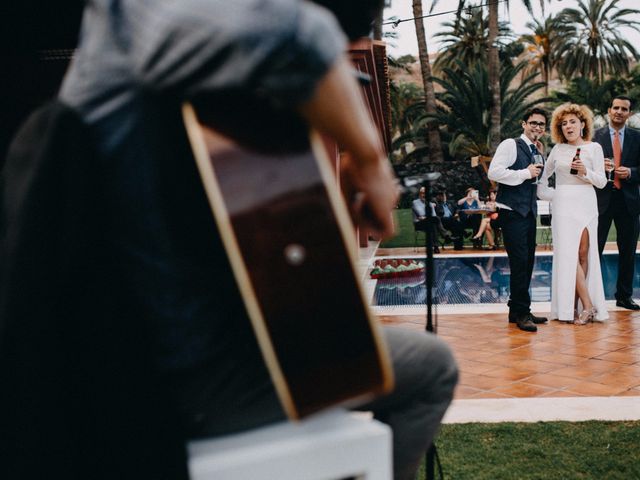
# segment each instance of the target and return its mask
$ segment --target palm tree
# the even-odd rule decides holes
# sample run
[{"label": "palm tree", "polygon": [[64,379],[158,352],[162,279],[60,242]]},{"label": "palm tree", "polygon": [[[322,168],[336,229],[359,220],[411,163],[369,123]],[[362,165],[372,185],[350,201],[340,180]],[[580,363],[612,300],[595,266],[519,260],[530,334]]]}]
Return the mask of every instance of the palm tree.
[{"label": "palm tree", "polygon": [[[413,123],[418,114],[412,114],[410,110],[415,110],[415,105],[422,106],[420,114],[424,112],[424,92],[420,86],[412,82],[405,82],[397,83],[391,80],[390,85],[391,122],[393,129],[392,136],[402,137],[413,130]],[[418,141],[411,135],[402,142],[393,141],[392,150],[400,149],[400,155],[399,160],[404,161],[407,154],[407,143],[415,144]],[[391,153],[390,158],[393,162],[395,156]]]},{"label": "palm tree", "polygon": [[[455,20],[442,23],[443,30],[435,34],[434,37],[439,37],[441,46],[439,50],[439,54],[434,63],[434,71],[440,71],[445,67],[455,67],[457,59],[467,66],[477,62],[487,63],[488,39],[488,20],[481,9],[473,9],[469,14]],[[510,43],[514,38],[512,30],[506,22],[499,22],[497,42],[500,51],[506,51]]]},{"label": "palm tree", "polygon": [[[489,70],[489,86],[492,96],[490,140],[491,153],[495,152],[498,145],[502,139],[501,132],[501,115],[500,78],[500,68],[497,43],[498,27],[498,1],[493,0],[488,3],[489,7],[489,45],[490,45],[488,66]],[[532,6],[530,0],[521,0],[529,12],[532,13]],[[540,7],[544,13],[544,1],[540,0]],[[507,6],[509,5],[509,0],[506,0]]]},{"label": "palm tree", "polygon": [[381,40],[383,37],[383,20],[384,22],[383,15],[384,9],[380,9],[380,10],[374,19],[373,24],[373,32],[372,30],[374,40]]},{"label": "palm tree", "polygon": [[[462,158],[477,157],[489,157],[491,152],[490,139],[490,120],[491,98],[488,87],[488,76],[487,65],[479,62],[469,66],[460,62],[454,67],[446,67],[443,71],[445,78],[433,80],[447,90],[437,94],[439,108],[435,115],[425,113],[422,103],[409,107],[404,114],[412,116],[413,130],[395,140],[396,149],[406,142],[413,142],[416,149],[402,160],[407,164],[419,166],[419,159],[422,154],[423,147],[413,139],[420,138],[427,122],[435,119],[443,127],[442,134],[448,145],[448,153],[453,157]],[[548,100],[547,98],[529,99],[545,85],[541,82],[534,82],[535,73],[530,73],[518,87],[511,89],[509,87],[516,76],[521,74],[527,65],[525,61],[514,66],[507,64],[502,66],[500,86],[502,102],[501,104],[502,132],[510,136],[517,136],[521,131],[521,119],[526,111],[536,105]],[[483,166],[479,164],[476,168],[484,188],[488,188],[489,183]]]},{"label": "palm tree", "polygon": [[530,29],[532,33],[526,34],[521,36],[520,40],[526,44],[525,53],[525,57],[535,69],[539,69],[542,79],[545,84],[545,95],[549,94],[549,83],[552,71],[556,68],[559,59],[557,51],[560,46],[559,38],[556,33],[560,26],[558,21],[558,17],[550,16],[541,21],[537,19],[526,24],[526,27]]},{"label": "palm tree", "polygon": [[496,44],[498,31],[498,2],[494,0],[489,3],[489,45],[488,60],[489,90],[491,93],[491,122],[490,126],[489,137],[491,152],[494,152],[501,140],[501,100],[499,84],[500,72],[498,49]]},{"label": "palm tree", "polygon": [[[432,113],[436,113],[436,104],[434,87],[431,79],[432,75],[431,68],[429,61],[427,45],[423,19],[422,0],[413,0],[413,11],[418,47],[422,78],[425,95],[425,111]],[[442,146],[438,126],[435,122],[431,121],[428,125],[427,131],[430,156],[430,160],[436,162],[441,162],[443,159]]]},{"label": "palm tree", "polygon": [[559,71],[564,78],[569,78],[575,75],[594,78],[601,84],[608,74],[627,74],[629,70],[629,56],[637,61],[640,57],[637,50],[626,38],[622,30],[623,26],[640,32],[640,28],[635,17],[640,14],[640,10],[617,7],[620,0],[579,0],[577,8],[564,9],[559,15],[559,26],[558,35],[561,39]]},{"label": "palm tree", "polygon": [[625,90],[630,98],[634,99],[634,104],[637,106],[640,99],[640,64],[637,64],[631,71],[628,79],[625,79]]},{"label": "palm tree", "polygon": [[[488,70],[486,64],[478,62],[472,65],[466,65],[459,61],[455,67],[444,67],[443,78],[432,79],[444,88],[444,92],[436,94],[440,106],[435,115],[426,113],[422,101],[405,109],[405,116],[410,117],[404,121],[413,127],[393,142],[397,149],[404,143],[413,142],[420,150],[420,144],[415,140],[422,137],[427,121],[435,119],[442,128],[443,137],[448,139],[448,149],[451,156],[466,158],[474,156],[490,156],[490,120],[491,98],[488,87]],[[551,99],[545,98],[530,99],[533,95],[544,87],[543,82],[534,82],[535,72],[528,75],[514,88],[510,88],[514,78],[522,73],[527,66],[525,61],[513,66],[503,65],[500,79],[502,131],[506,136],[517,136],[521,131],[521,118],[527,110]]]},{"label": "palm tree", "polygon": [[566,92],[553,92],[553,104],[559,104],[568,102],[588,105],[596,116],[604,117],[614,97],[619,94],[626,94],[628,81],[622,78],[610,78],[601,83],[596,79],[591,79],[584,77],[578,77],[571,80],[567,86]]},{"label": "palm tree", "polygon": [[[488,87],[491,93],[492,104],[491,105],[491,115],[490,140],[491,152],[494,152],[502,138],[500,129],[501,121],[500,75],[500,67],[497,38],[498,36],[498,0],[492,0],[488,2],[489,18],[489,36],[488,40],[489,46],[488,60],[489,78],[489,83]],[[467,0],[458,0],[458,11],[461,12],[467,4]],[[527,9],[532,12],[531,0],[521,0]],[[539,0],[541,8],[544,13],[544,0]],[[433,0],[432,9],[436,6],[437,0]],[[504,0],[508,6],[510,0]]]},{"label": "palm tree", "polygon": [[[438,100],[442,106],[434,118],[451,134],[450,153],[457,156],[490,156],[492,149],[490,141],[491,123],[490,114],[492,99],[488,87],[489,78],[487,64],[477,63],[470,67],[461,63],[455,68],[444,68],[445,78],[433,80],[446,90],[438,95]],[[500,82],[502,131],[506,136],[517,136],[521,129],[520,124],[522,116],[529,109],[548,100],[544,98],[531,99],[532,95],[544,87],[543,83],[534,81],[535,73],[529,74],[516,88],[509,88],[514,78],[526,68],[526,62],[522,62],[514,66],[502,65]],[[418,129],[421,120],[415,122]]]},{"label": "palm tree", "polygon": [[408,108],[415,104],[424,103],[424,93],[418,85],[412,82],[400,82],[390,81],[390,97],[392,124],[398,134],[403,134],[411,130],[413,126],[412,116],[406,113]]}]

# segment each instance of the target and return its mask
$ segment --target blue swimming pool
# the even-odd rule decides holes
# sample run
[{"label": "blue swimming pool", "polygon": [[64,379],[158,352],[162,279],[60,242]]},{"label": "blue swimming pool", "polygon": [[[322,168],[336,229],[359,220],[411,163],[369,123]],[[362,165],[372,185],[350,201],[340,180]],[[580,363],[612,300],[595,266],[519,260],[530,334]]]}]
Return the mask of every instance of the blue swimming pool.
[{"label": "blue swimming pool", "polygon": [[[462,304],[507,303],[509,296],[509,285],[510,271],[506,254],[495,256],[469,256],[435,257],[434,293],[434,304]],[[379,279],[376,284],[373,301],[373,306],[400,306],[425,304],[426,290],[423,276],[418,276],[393,279]],[[550,302],[551,286],[552,254],[537,254],[532,277],[530,293],[533,302]],[[608,300],[614,299],[615,287],[618,268],[618,257],[617,253],[603,255],[602,271],[604,282],[605,295]],[[640,256],[636,255],[634,286],[634,297],[640,297]]]}]

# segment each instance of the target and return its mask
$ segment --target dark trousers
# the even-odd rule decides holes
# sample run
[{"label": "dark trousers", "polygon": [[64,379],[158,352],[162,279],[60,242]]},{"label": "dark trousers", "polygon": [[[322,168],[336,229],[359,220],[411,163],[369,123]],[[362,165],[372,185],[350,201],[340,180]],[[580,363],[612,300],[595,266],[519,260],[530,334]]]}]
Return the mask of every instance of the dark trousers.
[{"label": "dark trousers", "polygon": [[464,227],[461,222],[457,218],[453,217],[439,217],[444,227],[445,228],[451,231],[454,236],[459,236],[463,235]]},{"label": "dark trousers", "polygon": [[640,231],[640,223],[639,216],[630,214],[627,208],[623,192],[619,190],[614,190],[607,209],[598,216],[598,237],[599,249],[601,256],[604,249],[612,221],[617,229],[617,244],[619,253],[618,262],[618,274],[615,297],[619,300],[627,299],[632,297],[636,247]]},{"label": "dark trousers", "polygon": [[[414,229],[417,231],[423,231],[430,237],[432,246],[437,249],[439,236],[446,240],[451,233],[451,232],[446,229],[441,218],[439,217],[429,217],[429,218],[415,222],[414,223]],[[453,246],[457,246],[457,241],[459,241],[461,246],[461,239],[456,239]]]},{"label": "dark trousers", "polygon": [[[457,366],[450,349],[444,342],[433,334],[386,326],[383,331],[390,355],[395,379],[395,388],[393,392],[357,408],[359,410],[372,411],[375,418],[391,426],[393,433],[394,480],[413,480],[420,461],[437,434],[442,419],[452,399],[458,376]],[[183,374],[172,382],[179,406],[184,417],[187,431],[194,437],[216,436],[253,428],[286,419],[266,369],[255,355],[251,355],[252,362],[213,362],[190,374]]]},{"label": "dark trousers", "polygon": [[431,243],[431,246],[435,248],[437,245],[438,231],[436,222],[438,218],[429,218],[414,223],[414,229],[417,231],[421,231],[425,232],[427,236]]},{"label": "dark trousers", "polygon": [[452,233],[454,246],[455,249],[462,249],[463,245],[463,238],[464,228],[460,220],[454,217],[439,217],[444,227]]},{"label": "dark trousers", "polygon": [[482,215],[478,214],[470,214],[472,215],[461,214],[463,228],[471,228],[474,235],[478,232],[482,219]]},{"label": "dark trousers", "polygon": [[499,215],[505,248],[508,256],[510,268],[510,298],[508,302],[510,313],[517,314],[529,313],[531,300],[529,290],[535,257],[536,239],[536,218],[531,212],[525,217],[514,211],[501,209]]}]

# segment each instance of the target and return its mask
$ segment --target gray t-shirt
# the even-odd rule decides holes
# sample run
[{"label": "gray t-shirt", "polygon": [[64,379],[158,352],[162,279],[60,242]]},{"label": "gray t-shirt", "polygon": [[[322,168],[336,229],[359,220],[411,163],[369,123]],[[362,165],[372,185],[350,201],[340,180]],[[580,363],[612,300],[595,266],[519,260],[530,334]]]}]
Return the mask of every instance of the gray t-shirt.
[{"label": "gray t-shirt", "polygon": [[[294,107],[311,96],[318,82],[346,47],[346,40],[332,14],[319,6],[299,0],[91,0],[85,10],[79,48],[63,83],[59,98],[78,111],[88,124],[100,152],[100,176],[95,185],[105,199],[104,225],[118,288],[139,313],[153,343],[157,363],[162,370],[173,371],[194,367],[237,350],[251,332],[229,268],[214,230],[190,157],[185,159],[174,134],[179,103],[200,95],[242,91],[285,107]],[[251,116],[251,105],[240,103],[233,107]]]}]

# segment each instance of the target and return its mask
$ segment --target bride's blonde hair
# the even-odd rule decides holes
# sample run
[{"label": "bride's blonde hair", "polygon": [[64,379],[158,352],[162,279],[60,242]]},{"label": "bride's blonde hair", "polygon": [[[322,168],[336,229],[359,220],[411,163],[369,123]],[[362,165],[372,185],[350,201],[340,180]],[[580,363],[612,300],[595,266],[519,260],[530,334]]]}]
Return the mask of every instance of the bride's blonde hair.
[{"label": "bride's blonde hair", "polygon": [[581,136],[583,140],[590,141],[593,134],[593,113],[586,105],[582,105],[567,103],[559,106],[553,111],[551,123],[551,138],[554,143],[566,143],[567,141],[562,131],[562,122],[566,116],[572,114],[577,116],[579,120],[585,124]]}]

